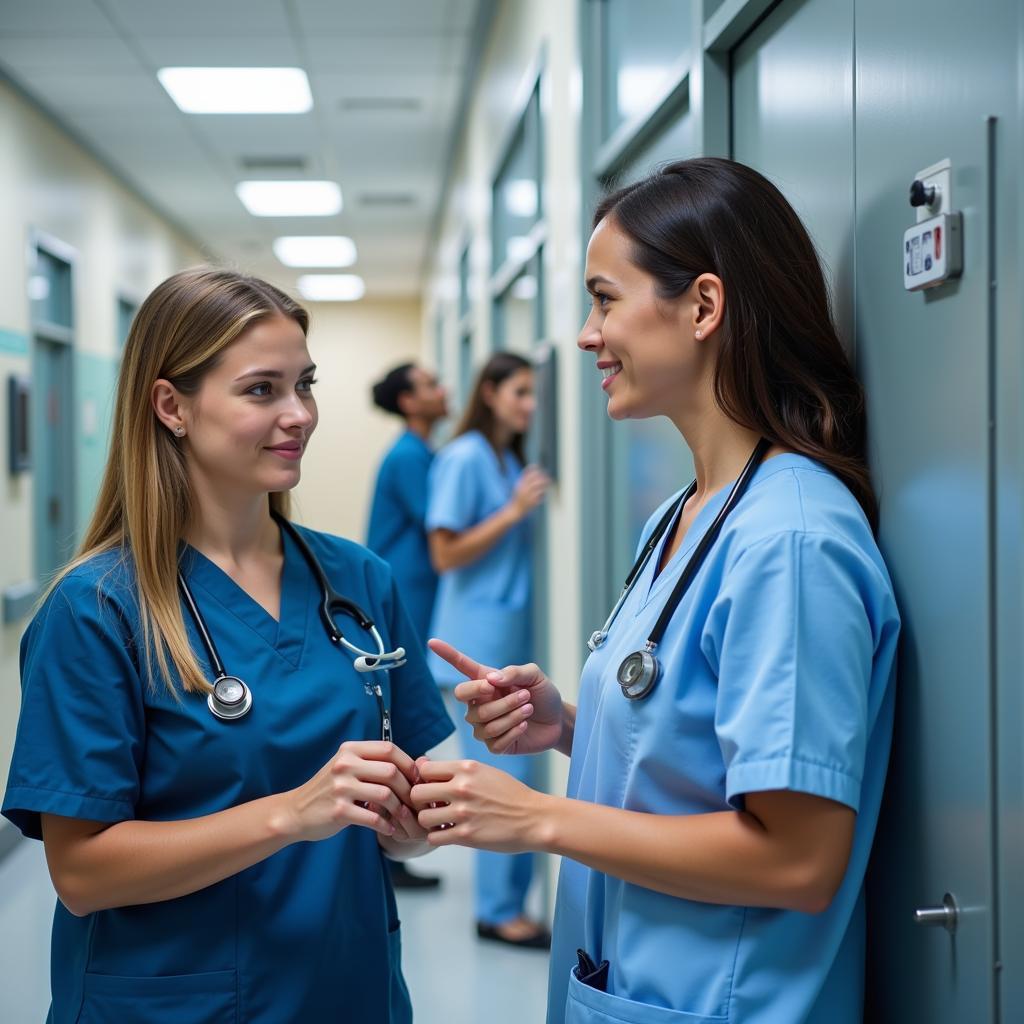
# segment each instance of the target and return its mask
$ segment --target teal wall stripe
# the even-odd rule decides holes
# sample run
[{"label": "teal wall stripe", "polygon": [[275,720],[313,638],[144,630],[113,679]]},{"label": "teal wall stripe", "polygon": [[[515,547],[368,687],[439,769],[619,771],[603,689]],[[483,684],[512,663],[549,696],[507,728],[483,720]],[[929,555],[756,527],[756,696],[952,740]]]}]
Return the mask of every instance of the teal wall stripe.
[{"label": "teal wall stripe", "polygon": [[115,388],[119,366],[119,356],[75,351],[76,468],[76,515],[79,537],[90,519],[107,457]]},{"label": "teal wall stripe", "polygon": [[22,333],[2,328],[0,328],[0,352],[27,356],[29,353],[29,336]]}]

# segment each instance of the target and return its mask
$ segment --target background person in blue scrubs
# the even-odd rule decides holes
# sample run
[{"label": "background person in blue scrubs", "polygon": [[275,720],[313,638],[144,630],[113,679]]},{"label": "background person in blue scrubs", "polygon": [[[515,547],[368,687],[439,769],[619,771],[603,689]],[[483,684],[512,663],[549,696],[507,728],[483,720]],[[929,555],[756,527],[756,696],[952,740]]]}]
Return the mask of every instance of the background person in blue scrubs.
[{"label": "background person in blue scrubs", "polygon": [[[201,268],[172,276],[145,299],[131,327],[119,379],[111,451],[95,513],[77,557],[60,575],[22,640],[22,707],[3,813],[28,836],[42,839],[59,901],[53,926],[51,1020],[157,1024],[290,1024],[297,1021],[352,1020],[408,1024],[413,1016],[400,965],[399,922],[383,856],[413,855],[427,848],[408,803],[418,758],[452,729],[418,646],[410,642],[405,667],[374,675],[391,710],[394,743],[382,742],[379,711],[347,653],[330,640],[318,617],[320,589],[293,540],[270,515],[285,514],[317,416],[305,310],[265,282],[222,270]],[[353,542],[301,530],[330,580],[375,619],[387,650],[416,637],[386,564]],[[248,714],[229,722],[213,716],[206,702],[213,674],[203,645],[178,596],[177,573],[186,580],[226,670],[248,682],[254,700]],[[342,616],[346,637],[363,648],[376,649],[367,633]]]},{"label": "background person in blue scrubs", "polygon": [[[424,652],[437,588],[437,576],[430,561],[425,526],[428,474],[434,455],[429,443],[434,426],[448,414],[446,393],[434,374],[412,363],[405,363],[390,370],[372,389],[373,402],[384,411],[402,418],[406,428],[383,458],[377,475],[368,524],[367,547],[388,563]],[[389,861],[392,881],[396,888],[431,888],[440,884],[439,877],[416,874],[408,869],[403,860]]]},{"label": "background person in blue scrubs", "polygon": [[[876,508],[865,459],[864,395],[835,332],[824,278],[811,239],[781,193],[759,173],[736,163],[709,158],[675,163],[601,201],[587,255],[586,282],[594,302],[577,344],[594,358],[612,418],[667,416],[694,455],[697,486],[672,519],[582,676],[578,708],[568,704],[535,665],[490,668],[444,644],[431,644],[470,680],[455,689],[477,734],[495,751],[517,753],[554,748],[571,755],[568,799],[537,793],[491,766],[453,762],[425,765],[413,794],[421,824],[433,830],[429,841],[505,850],[546,850],[562,855],[551,962],[548,1022],[619,1024],[862,1024],[865,913],[862,884],[878,813],[891,739],[894,665],[899,619],[888,574],[873,537]],[[762,437],[771,445],[678,606],[656,651],[662,675],[648,696],[630,701],[616,679],[621,661],[644,645],[689,560]],[[651,518],[644,539],[672,505],[668,503]]]},{"label": "background person in blue scrubs", "polygon": [[[453,439],[438,454],[430,471],[427,522],[431,558],[441,577],[430,633],[486,652],[492,664],[527,661],[532,657],[531,616],[531,514],[542,500],[550,481],[538,467],[525,467],[524,442],[535,408],[533,369],[527,360],[513,353],[494,354],[481,370]],[[482,938],[535,948],[546,948],[550,938],[547,928],[525,917],[524,904],[533,873],[533,854],[524,852],[512,857],[486,850],[475,857],[477,934]],[[450,688],[463,677],[443,660],[432,656],[431,667],[440,686]],[[491,755],[465,724],[460,734],[465,756],[491,760]],[[502,765],[518,777],[528,781],[537,769],[533,758],[519,757]]]}]

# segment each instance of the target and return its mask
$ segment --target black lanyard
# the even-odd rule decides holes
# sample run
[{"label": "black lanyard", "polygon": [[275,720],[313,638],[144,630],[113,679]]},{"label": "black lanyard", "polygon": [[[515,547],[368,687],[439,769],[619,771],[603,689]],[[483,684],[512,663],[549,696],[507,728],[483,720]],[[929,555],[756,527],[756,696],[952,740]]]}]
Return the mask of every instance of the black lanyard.
[{"label": "black lanyard", "polygon": [[[623,693],[629,700],[637,700],[647,696],[654,689],[660,674],[660,666],[654,653],[670,621],[719,534],[727,518],[744,494],[771,444],[767,439],[761,437],[719,512],[697,545],[667,600],[642,650],[635,651],[624,658],[618,669],[617,678]],[[658,543],[666,534],[671,523],[686,501],[697,490],[695,481],[661,520],[627,578],[626,591],[633,585]]]}]

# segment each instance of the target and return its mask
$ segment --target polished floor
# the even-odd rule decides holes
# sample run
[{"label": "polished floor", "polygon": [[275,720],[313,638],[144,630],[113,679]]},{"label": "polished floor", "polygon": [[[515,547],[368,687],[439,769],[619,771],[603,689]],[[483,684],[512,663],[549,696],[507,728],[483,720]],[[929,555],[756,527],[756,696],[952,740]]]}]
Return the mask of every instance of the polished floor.
[{"label": "polished floor", "polygon": [[[444,876],[441,890],[399,892],[403,930],[403,964],[413,1003],[416,1024],[534,1024],[544,1019],[548,955],[535,951],[521,951],[476,939],[472,914],[472,852],[450,847],[434,852],[414,865],[414,870]],[[43,1024],[49,1001],[49,933],[54,897],[40,843],[22,840],[0,863],[0,1023],[5,1024]],[[539,909],[541,889],[536,884],[531,896],[532,909]],[[436,757],[454,756],[454,749],[444,746],[435,753]]]}]

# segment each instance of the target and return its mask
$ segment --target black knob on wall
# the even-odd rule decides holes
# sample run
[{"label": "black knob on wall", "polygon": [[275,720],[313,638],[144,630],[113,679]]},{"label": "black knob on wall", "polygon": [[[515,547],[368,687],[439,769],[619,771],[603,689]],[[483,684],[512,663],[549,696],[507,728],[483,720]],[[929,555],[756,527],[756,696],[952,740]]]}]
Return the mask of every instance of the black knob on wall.
[{"label": "black knob on wall", "polygon": [[909,194],[910,205],[915,208],[926,205],[930,206],[934,204],[937,191],[935,186],[927,186],[920,179],[916,179],[911,183]]}]

